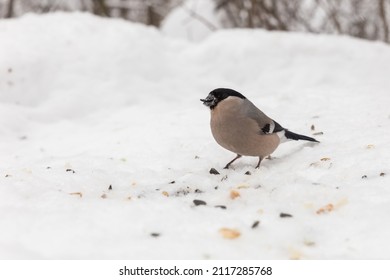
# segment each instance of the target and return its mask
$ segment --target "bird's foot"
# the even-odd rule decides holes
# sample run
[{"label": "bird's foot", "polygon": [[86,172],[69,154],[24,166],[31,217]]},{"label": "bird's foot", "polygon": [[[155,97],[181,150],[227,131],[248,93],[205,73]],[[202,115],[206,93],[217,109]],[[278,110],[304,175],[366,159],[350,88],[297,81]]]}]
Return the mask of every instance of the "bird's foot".
[{"label": "bird's foot", "polygon": [[261,160],[262,162],[262,157],[259,157],[259,160],[257,166],[256,165],[255,169],[259,169],[260,168]]},{"label": "bird's foot", "polygon": [[237,155],[233,160],[228,163],[227,164],[224,168],[225,169],[229,169],[230,165],[236,160],[242,157],[241,155],[237,154]]}]

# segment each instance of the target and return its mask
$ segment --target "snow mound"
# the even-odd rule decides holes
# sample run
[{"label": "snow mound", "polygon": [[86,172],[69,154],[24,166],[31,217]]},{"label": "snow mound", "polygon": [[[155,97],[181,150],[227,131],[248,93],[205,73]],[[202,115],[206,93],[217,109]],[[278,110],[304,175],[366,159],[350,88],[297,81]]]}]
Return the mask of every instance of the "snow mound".
[{"label": "snow mound", "polygon": [[[28,15],[18,19],[0,20],[0,259],[122,259],[329,259],[390,258],[390,220],[385,216],[390,210],[390,132],[390,78],[390,49],[387,45],[343,37],[246,30],[227,30],[214,33],[198,44],[167,37],[155,29],[118,20],[103,19],[84,14],[58,14],[42,16]],[[285,143],[276,151],[272,160],[265,160],[259,170],[254,169],[257,158],[242,158],[229,170],[221,169],[234,155],[218,146],[212,138],[209,127],[209,111],[198,101],[216,87],[231,87],[241,92],[279,123],[295,132],[314,136],[322,142],[318,145],[296,142]],[[221,175],[209,174],[210,168],[216,168]],[[195,206],[194,200],[203,200],[207,204]]]}]

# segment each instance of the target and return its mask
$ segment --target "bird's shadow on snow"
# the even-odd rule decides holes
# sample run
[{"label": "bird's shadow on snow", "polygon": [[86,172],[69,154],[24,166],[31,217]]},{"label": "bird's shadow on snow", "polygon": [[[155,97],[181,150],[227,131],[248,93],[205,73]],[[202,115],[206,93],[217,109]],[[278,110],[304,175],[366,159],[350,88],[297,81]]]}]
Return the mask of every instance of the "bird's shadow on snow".
[{"label": "bird's shadow on snow", "polygon": [[292,159],[301,153],[302,153],[303,150],[307,148],[312,148],[316,147],[319,143],[310,142],[299,145],[295,145],[292,147],[288,147],[288,150],[285,151],[281,151],[281,154],[274,157],[269,161],[272,165],[281,161],[285,161],[290,159],[291,158]]},{"label": "bird's shadow on snow", "polygon": [[[312,148],[316,147],[320,143],[308,142],[309,143],[304,143],[300,145],[296,145],[282,148],[284,149],[269,158],[265,158],[262,162],[259,170],[262,170],[262,167],[270,168],[279,165],[283,162],[287,162],[290,158],[293,159],[301,153],[304,149],[308,148]],[[237,163],[228,170],[239,170],[249,168],[257,169],[254,168],[256,164],[255,162],[251,163],[247,161],[242,161]]]}]

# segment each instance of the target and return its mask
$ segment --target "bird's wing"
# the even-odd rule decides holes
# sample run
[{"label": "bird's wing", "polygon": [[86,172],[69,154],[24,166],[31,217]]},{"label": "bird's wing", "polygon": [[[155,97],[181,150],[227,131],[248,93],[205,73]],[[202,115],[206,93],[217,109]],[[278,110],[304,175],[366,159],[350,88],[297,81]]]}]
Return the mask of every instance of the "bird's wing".
[{"label": "bird's wing", "polygon": [[248,100],[248,106],[245,106],[246,110],[245,114],[250,118],[254,120],[255,120],[259,127],[259,134],[270,134],[279,132],[285,130],[281,125],[267,116],[252,103]]},{"label": "bird's wing", "polygon": [[263,128],[262,126],[261,131],[265,134],[277,133],[278,132],[286,130],[280,125],[280,124],[275,121],[271,119],[269,123],[267,123]]}]

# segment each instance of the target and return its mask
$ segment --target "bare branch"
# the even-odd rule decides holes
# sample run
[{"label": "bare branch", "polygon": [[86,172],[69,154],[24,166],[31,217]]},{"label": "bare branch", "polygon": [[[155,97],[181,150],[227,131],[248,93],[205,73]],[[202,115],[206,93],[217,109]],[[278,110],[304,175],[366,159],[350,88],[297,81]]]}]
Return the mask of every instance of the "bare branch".
[{"label": "bare branch", "polygon": [[212,31],[215,31],[219,29],[212,23],[207,19],[201,15],[196,12],[192,9],[183,5],[184,10],[193,18],[197,20],[203,24],[209,29]]}]

